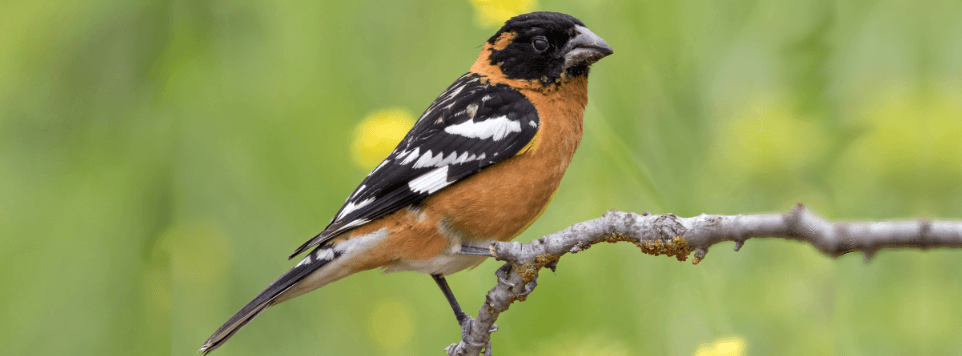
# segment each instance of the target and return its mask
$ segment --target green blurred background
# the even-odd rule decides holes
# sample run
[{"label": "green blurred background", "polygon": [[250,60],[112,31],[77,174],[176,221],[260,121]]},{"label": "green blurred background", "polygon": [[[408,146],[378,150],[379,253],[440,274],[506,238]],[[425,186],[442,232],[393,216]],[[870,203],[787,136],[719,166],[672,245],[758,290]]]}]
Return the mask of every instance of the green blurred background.
[{"label": "green blurred background", "polygon": [[[322,229],[369,169],[352,158],[352,140],[363,117],[395,107],[416,116],[474,61],[482,43],[495,31],[478,1],[12,1],[0,4],[0,355],[192,355],[211,332],[291,264],[285,257],[298,245]],[[831,219],[961,218],[962,212],[962,2],[957,0],[887,1],[762,0],[678,1],[542,0],[508,4],[507,12],[528,8],[566,12],[581,19],[616,51],[593,67],[583,142],[551,207],[519,240],[527,241],[614,209],[678,214],[782,212],[801,201]],[[543,273],[536,293],[501,316],[494,349],[500,355],[694,355],[699,345],[730,336],[742,340],[749,355],[962,355],[962,251],[883,251],[868,265],[859,254],[832,260],[797,242],[752,240],[737,254],[726,243],[715,247],[700,266],[644,255],[630,244],[597,246],[587,253],[563,258],[556,274]],[[437,355],[460,336],[450,310],[431,279],[420,274],[366,272],[268,310],[213,355]],[[492,262],[448,278],[463,306],[476,314],[500,264]]]}]

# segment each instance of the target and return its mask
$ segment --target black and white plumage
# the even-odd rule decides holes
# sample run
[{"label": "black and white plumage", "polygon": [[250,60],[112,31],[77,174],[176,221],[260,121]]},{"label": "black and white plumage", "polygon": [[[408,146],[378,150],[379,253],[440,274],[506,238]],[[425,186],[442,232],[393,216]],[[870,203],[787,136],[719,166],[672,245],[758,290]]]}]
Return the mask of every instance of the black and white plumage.
[{"label": "black and white plumage", "polygon": [[[293,268],[277,278],[215,332],[201,349],[205,354],[215,349],[268,307],[306,292],[297,286],[322,268],[337,268],[341,256],[353,249],[355,245],[368,243],[368,238],[353,240],[336,245],[325,242],[352,229],[409,206],[415,206],[429,196],[494,164],[514,156],[534,138],[541,124],[536,108],[523,94],[508,86],[483,84],[478,74],[469,73],[462,76],[433,102],[393,152],[365,178],[350,196],[327,228],[297,249],[291,258],[314,246],[318,246]],[[336,272],[319,278],[337,279]],[[321,285],[330,281],[307,283]]]},{"label": "black and white plumage", "polygon": [[432,194],[456,182],[471,176],[486,167],[514,156],[534,138],[541,123],[536,108],[520,92],[506,85],[489,85],[482,82],[478,74],[469,73],[460,77],[432,103],[393,152],[366,177],[323,231],[302,245],[292,254],[291,258],[310,248],[357,227],[408,206],[416,205]]},{"label": "black and white plumage", "polygon": [[294,298],[357,272],[380,267],[388,271],[414,271],[431,274],[450,303],[460,325],[465,317],[443,277],[481,262],[486,256],[461,252],[513,238],[529,226],[549,204],[581,139],[583,112],[587,102],[588,66],[613,52],[610,47],[575,18],[561,13],[537,12],[513,17],[485,44],[469,73],[462,76],[432,103],[397,148],[354,191],[325,230],[298,248],[293,256],[314,247],[293,269],[280,276],[216,331],[200,348],[205,354],[217,348],[269,306]]}]

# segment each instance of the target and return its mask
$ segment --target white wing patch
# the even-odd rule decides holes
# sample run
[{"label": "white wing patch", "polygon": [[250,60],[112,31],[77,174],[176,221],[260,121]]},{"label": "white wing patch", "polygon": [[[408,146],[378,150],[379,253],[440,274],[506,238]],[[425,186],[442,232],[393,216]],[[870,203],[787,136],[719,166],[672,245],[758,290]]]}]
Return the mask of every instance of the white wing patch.
[{"label": "white wing patch", "polygon": [[372,197],[365,200],[356,203],[350,202],[345,205],[340,214],[338,214],[337,219],[340,219],[352,212],[373,202],[376,198]]},{"label": "white wing patch", "polygon": [[369,176],[373,174],[378,170],[384,166],[392,160],[388,159],[385,159],[387,160],[382,161],[375,169],[371,171],[368,175]]},{"label": "white wing patch", "polygon": [[349,223],[344,225],[339,228],[338,227],[338,231],[345,231],[351,228],[363,225],[371,221],[368,219],[360,218],[354,220]]},{"label": "white wing patch", "polygon": [[415,149],[411,151],[405,151],[401,153],[398,155],[398,159],[403,158],[401,157],[408,156],[404,160],[400,162],[401,165],[405,165],[408,164],[413,161],[418,157],[419,153],[419,147],[415,147]]},{"label": "white wing patch", "polygon": [[468,114],[470,119],[474,119],[477,113],[479,106],[477,103],[471,103],[473,104],[469,104],[466,108],[464,112]]},{"label": "white wing patch", "polygon": [[[361,185],[357,190],[351,197],[352,198],[358,196],[366,187],[366,185]],[[384,164],[383,162],[382,165]]]},{"label": "white wing patch", "polygon": [[430,171],[412,180],[408,184],[410,190],[416,193],[424,193],[431,194],[449,185],[448,179],[448,166],[445,165]]},{"label": "white wing patch", "polygon": [[464,88],[467,85],[463,84],[457,88],[453,90],[448,94],[448,98],[451,99],[455,98]]},{"label": "white wing patch", "polygon": [[299,267],[303,265],[308,264],[313,262],[313,258],[312,258],[311,254],[309,254],[296,265],[295,266],[295,267]]},{"label": "white wing patch", "polygon": [[[469,152],[465,151],[452,162],[452,163],[457,164],[463,163],[473,159],[474,158],[476,158],[476,155],[470,155],[469,157]],[[451,153],[456,154],[456,151]]]},{"label": "white wing patch", "polygon": [[317,259],[321,260],[325,260],[328,261],[334,258],[334,251],[330,249],[327,249],[317,255]]},{"label": "white wing patch", "polygon": [[433,155],[429,149],[415,163],[411,168],[436,167],[440,167],[452,164],[458,164],[476,160],[483,160],[485,156],[484,152],[479,156],[474,154],[470,154],[466,151],[459,156],[457,152],[453,151],[446,156],[445,157],[443,152],[439,152],[437,155]]},{"label": "white wing patch", "polygon": [[431,150],[427,150],[414,164],[411,168],[419,168],[433,166],[439,166],[441,161],[443,158],[443,152],[439,152],[436,156],[432,156]]},{"label": "white wing patch", "polygon": [[[459,155],[456,151],[452,151],[446,157],[442,151],[435,155],[428,149],[414,164],[411,168],[436,167],[440,167],[455,164],[459,164],[479,160],[483,160],[487,157],[483,151],[480,155],[470,154],[466,150]],[[400,164],[407,164],[414,160],[417,156],[412,154]]]},{"label": "white wing patch", "polygon": [[[457,152],[453,151],[446,157],[439,162],[438,161],[437,166],[445,166],[451,164],[453,164],[458,158]],[[438,154],[440,155],[439,156],[443,154],[443,152]]]},{"label": "white wing patch", "polygon": [[316,256],[313,256],[313,253],[307,255],[303,260],[298,263],[295,267],[299,267],[303,265],[313,263],[317,261],[324,261],[326,262],[331,260],[335,257],[334,255],[334,251],[330,249],[325,249]]},{"label": "white wing patch", "polygon": [[482,121],[476,122],[472,119],[462,123],[445,127],[445,132],[471,138],[488,139],[492,139],[496,141],[503,139],[512,132],[521,132],[521,126],[519,122],[509,119],[505,116],[500,116]]}]

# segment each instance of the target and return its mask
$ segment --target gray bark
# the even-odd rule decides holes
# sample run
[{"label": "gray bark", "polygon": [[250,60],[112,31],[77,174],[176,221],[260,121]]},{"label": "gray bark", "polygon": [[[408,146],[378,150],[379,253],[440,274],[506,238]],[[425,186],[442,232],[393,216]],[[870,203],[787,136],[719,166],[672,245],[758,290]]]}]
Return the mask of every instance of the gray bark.
[{"label": "gray bark", "polygon": [[672,214],[657,215],[628,213],[612,210],[599,218],[579,223],[560,231],[523,244],[516,242],[500,242],[490,245],[491,254],[498,260],[507,262],[497,271],[498,284],[489,291],[477,318],[470,318],[462,329],[462,341],[445,349],[449,356],[476,356],[489,344],[491,333],[496,330],[495,321],[515,301],[523,301],[535,287],[538,274],[541,268],[547,267],[553,270],[562,255],[581,252],[600,242],[632,242],[646,254],[672,256],[683,262],[694,251],[692,262],[696,264],[704,259],[710,247],[720,242],[734,241],[736,252],[747,239],[768,237],[798,240],[809,243],[826,255],[836,257],[855,251],[864,252],[866,263],[881,248],[908,248],[921,249],[962,247],[962,221],[936,221],[846,222],[832,223],[812,213],[800,204],[786,214],[734,215],[703,215],[687,218],[680,218]]}]

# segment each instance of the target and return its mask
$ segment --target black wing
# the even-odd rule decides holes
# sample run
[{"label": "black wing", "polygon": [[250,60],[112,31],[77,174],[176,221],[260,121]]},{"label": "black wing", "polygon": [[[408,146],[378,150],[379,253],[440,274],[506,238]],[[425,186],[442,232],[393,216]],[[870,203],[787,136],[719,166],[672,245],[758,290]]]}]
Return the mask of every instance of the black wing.
[{"label": "black wing", "polygon": [[512,157],[532,140],[541,125],[535,106],[519,92],[506,85],[489,85],[482,82],[477,74],[469,73],[462,76],[433,102],[394,151],[366,177],[323,231],[299,247],[290,257],[352,229],[411,205],[416,205],[432,194],[472,175],[491,165]]}]

